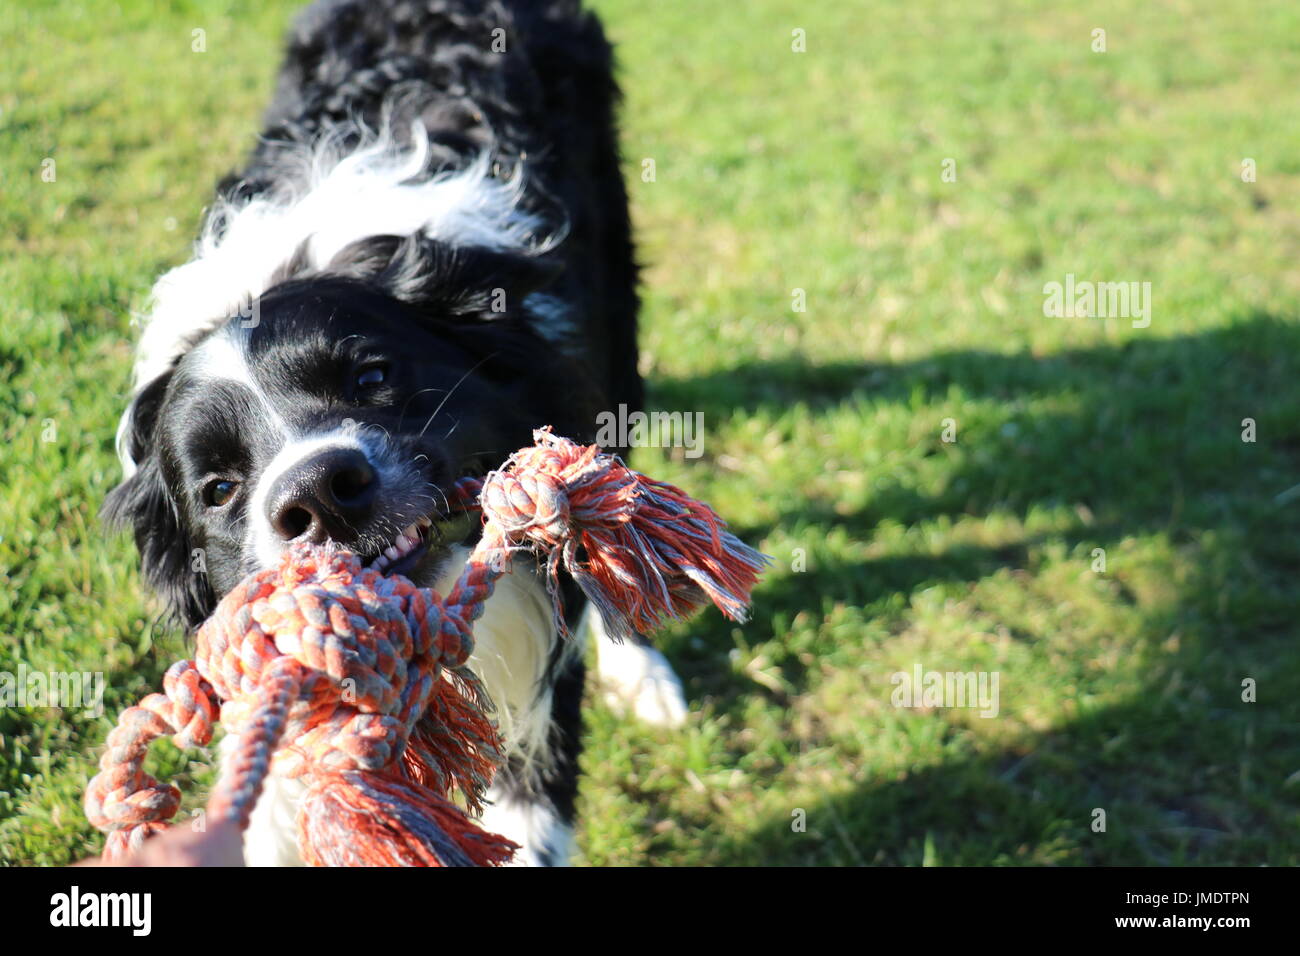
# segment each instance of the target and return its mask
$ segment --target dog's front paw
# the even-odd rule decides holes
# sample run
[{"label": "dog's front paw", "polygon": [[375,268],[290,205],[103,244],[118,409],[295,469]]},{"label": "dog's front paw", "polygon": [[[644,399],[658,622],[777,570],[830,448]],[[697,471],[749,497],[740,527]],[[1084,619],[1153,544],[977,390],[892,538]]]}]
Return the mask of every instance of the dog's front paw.
[{"label": "dog's front paw", "polygon": [[648,724],[665,727],[680,727],[686,720],[687,708],[682,684],[664,655],[655,648],[627,641],[618,644],[605,638],[598,646],[598,685],[607,704],[616,711],[629,712]]}]

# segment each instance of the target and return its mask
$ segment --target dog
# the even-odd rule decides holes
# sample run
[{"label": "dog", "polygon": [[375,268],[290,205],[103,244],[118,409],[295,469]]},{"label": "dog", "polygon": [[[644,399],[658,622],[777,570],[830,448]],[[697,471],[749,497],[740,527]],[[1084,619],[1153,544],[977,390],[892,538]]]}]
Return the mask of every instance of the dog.
[{"label": "dog", "polygon": [[[220,183],[191,260],[160,277],[142,321],[132,393],[117,435],[125,478],[106,498],[105,517],[134,531],[143,578],[185,626],[195,629],[246,574],[274,566],[291,541],[337,542],[374,566],[446,593],[474,542],[474,523],[450,516],[446,493],[457,479],[496,468],[540,426],[591,444],[599,410],[643,405],[637,346],[638,276],[618,149],[612,52],[598,21],[575,0],[320,0],[296,19],[262,134],[246,165]],[[501,583],[476,627],[477,649],[471,663],[494,701],[509,755],[489,795],[482,826],[518,842],[520,864],[563,865],[572,851],[584,681],[582,645],[557,634],[545,581],[536,569],[518,565]],[[598,676],[607,693],[646,720],[675,725],[686,714],[681,685],[665,658],[642,640],[616,645],[604,639],[598,615],[585,615],[600,648]],[[299,786],[272,776],[245,837],[245,859],[256,866],[299,863],[294,836]],[[582,624],[583,598],[568,580],[560,582],[570,628]]]}]

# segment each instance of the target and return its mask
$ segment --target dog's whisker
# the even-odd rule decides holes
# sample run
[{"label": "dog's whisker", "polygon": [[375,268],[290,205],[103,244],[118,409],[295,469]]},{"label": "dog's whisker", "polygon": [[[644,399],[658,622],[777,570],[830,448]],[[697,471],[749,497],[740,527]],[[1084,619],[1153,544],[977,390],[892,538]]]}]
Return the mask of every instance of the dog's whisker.
[{"label": "dog's whisker", "polygon": [[447,402],[467,379],[484,364],[500,353],[494,352],[485,357],[464,373],[435,409],[429,419],[416,437],[422,437]]},{"label": "dog's whisker", "polygon": [[397,428],[400,431],[407,410],[411,402],[420,395],[429,392],[443,391],[444,389],[437,387],[429,387],[418,391],[409,396],[402,406],[399,416]]}]

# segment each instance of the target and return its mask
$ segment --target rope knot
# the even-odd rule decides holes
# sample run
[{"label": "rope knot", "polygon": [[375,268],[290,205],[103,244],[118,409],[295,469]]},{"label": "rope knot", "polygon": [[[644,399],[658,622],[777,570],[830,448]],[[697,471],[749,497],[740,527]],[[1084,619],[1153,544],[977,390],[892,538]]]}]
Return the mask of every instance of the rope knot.
[{"label": "rope knot", "polygon": [[[458,614],[448,614],[435,593],[362,566],[357,556],[333,547],[291,547],[277,568],[250,576],[225,597],[197,635],[195,661],[172,666],[164,680],[165,695],[153,695],[124,714],[86,797],[86,809],[95,825],[122,833],[109,842],[106,853],[121,854],[161,828],[179,807],[179,792],[144,775],[141,769],[150,741],[170,731],[180,745],[207,744],[219,700],[221,719],[236,740],[209,804],[209,815],[246,826],[268,772],[306,779],[305,803],[317,807],[309,826],[300,819],[299,845],[306,862],[354,865],[369,863],[440,865],[498,863],[509,857],[514,844],[478,830],[444,795],[458,787],[475,810],[501,756],[501,743],[485,712],[491,705],[472,676],[460,672],[472,644],[465,633],[446,633],[446,624],[466,626]],[[429,821],[423,829],[409,826],[415,816]],[[420,724],[437,719],[437,730]]]},{"label": "rope knot", "polygon": [[480,503],[486,521],[494,522],[509,535],[527,538],[541,545],[555,546],[561,543],[571,534],[569,500],[563,483],[555,473],[535,472],[494,473],[484,485]]},{"label": "rope knot", "polygon": [[213,689],[190,660],[173,663],[164,676],[164,692],[171,705],[170,722],[179,728],[174,735],[174,741],[179,748],[186,749],[208,745],[211,739],[216,711],[212,699]]}]

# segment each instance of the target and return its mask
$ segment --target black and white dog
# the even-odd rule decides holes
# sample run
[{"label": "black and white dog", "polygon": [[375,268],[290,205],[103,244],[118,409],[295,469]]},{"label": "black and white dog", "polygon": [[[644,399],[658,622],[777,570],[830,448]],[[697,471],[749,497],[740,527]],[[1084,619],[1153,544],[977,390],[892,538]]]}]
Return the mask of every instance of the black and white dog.
[{"label": "black and white dog", "polygon": [[[261,139],[247,166],[221,183],[192,260],[158,280],[140,342],[133,395],[117,437],[127,477],[105,503],[107,517],[133,527],[145,578],[190,628],[207,618],[219,598],[248,573],[272,565],[291,541],[337,541],[377,566],[445,591],[463,564],[474,530],[447,518],[443,493],[457,477],[494,469],[541,424],[581,442],[592,442],[599,410],[642,403],[636,341],[637,277],[616,140],[611,52],[598,22],[574,0],[321,0],[298,17]],[[584,673],[581,648],[554,633],[548,596],[538,575],[519,569],[503,581],[476,629],[475,667],[496,702],[510,754],[482,823],[522,844],[521,863],[565,863],[572,838]],[[646,645],[601,642],[600,677],[643,718],[675,724],[684,714],[680,685],[664,659]],[[295,781],[272,779],[255,812],[245,851],[252,864],[294,863]],[[576,594],[565,594],[573,624],[583,605]]]}]

